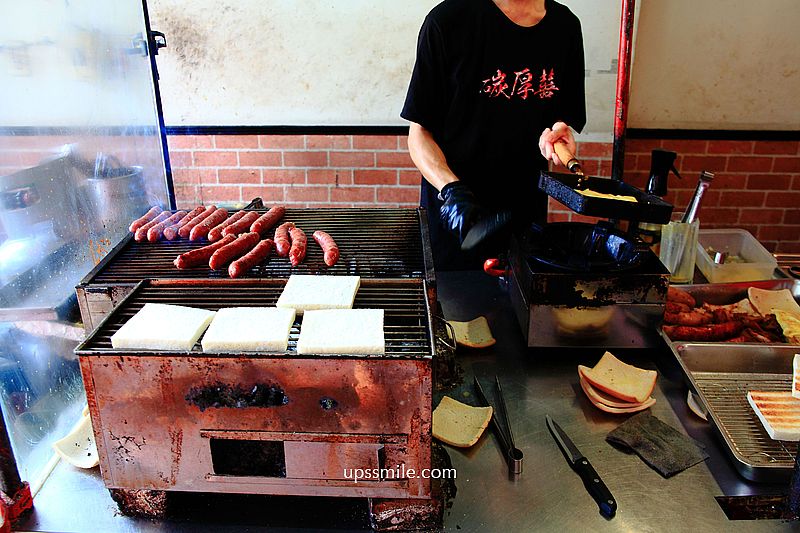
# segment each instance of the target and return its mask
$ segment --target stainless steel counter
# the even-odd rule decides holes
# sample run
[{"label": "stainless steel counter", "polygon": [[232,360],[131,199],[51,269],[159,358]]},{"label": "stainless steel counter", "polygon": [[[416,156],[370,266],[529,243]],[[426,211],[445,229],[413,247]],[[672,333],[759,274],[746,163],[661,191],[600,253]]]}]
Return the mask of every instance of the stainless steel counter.
[{"label": "stainless steel counter", "polygon": [[[524,451],[524,473],[515,481],[510,480],[495,438],[488,431],[474,447],[464,450],[447,447],[456,474],[457,495],[445,514],[445,531],[770,531],[799,529],[795,524],[775,520],[729,521],[713,497],[723,495],[778,494],[784,487],[749,484],[735,473],[716,440],[704,423],[691,415],[685,405],[686,389],[668,351],[647,353],[617,352],[626,361],[660,370],[653,415],[704,443],[711,459],[666,480],[635,455],[624,453],[605,442],[605,435],[627,417],[602,413],[587,402],[578,385],[576,364],[595,364],[599,351],[527,350],[501,283],[478,272],[437,274],[440,299],[447,319],[466,320],[482,314],[487,317],[498,343],[489,349],[459,352],[458,360],[465,373],[465,384],[447,394],[468,403],[475,401],[470,384],[474,373],[491,381],[496,373],[501,379],[518,447]],[[36,512],[20,526],[33,531],[229,531],[364,530],[366,513],[363,501],[219,495],[212,496],[181,495],[182,506],[171,520],[155,521],[122,517],[104,487],[97,471],[81,472],[61,463],[35,500]],[[545,414],[552,415],[596,468],[620,505],[616,517],[608,521],[602,517],[578,476],[572,472],[545,426]]]}]

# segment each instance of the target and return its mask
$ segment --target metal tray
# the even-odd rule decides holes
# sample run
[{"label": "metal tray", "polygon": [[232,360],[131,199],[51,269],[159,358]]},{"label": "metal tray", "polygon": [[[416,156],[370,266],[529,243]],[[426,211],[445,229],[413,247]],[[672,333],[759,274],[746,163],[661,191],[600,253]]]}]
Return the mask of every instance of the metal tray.
[{"label": "metal tray", "polygon": [[672,350],[685,375],[689,386],[700,398],[709,414],[709,423],[723,443],[737,471],[746,479],[757,482],[786,482],[791,477],[798,446],[796,442],[778,441],[770,438],[747,401],[746,395],[749,390],[791,390],[793,354],[800,352],[800,347],[787,345],[757,345],[709,343],[673,343]]},{"label": "metal tray", "polygon": [[578,175],[547,172],[542,171],[538,185],[539,189],[577,213],[589,216],[665,224],[670,221],[673,206],[657,196],[646,193],[639,189],[620,181],[607,178],[585,177],[586,188],[602,193],[634,196],[638,202],[631,202],[586,196],[577,191]]}]

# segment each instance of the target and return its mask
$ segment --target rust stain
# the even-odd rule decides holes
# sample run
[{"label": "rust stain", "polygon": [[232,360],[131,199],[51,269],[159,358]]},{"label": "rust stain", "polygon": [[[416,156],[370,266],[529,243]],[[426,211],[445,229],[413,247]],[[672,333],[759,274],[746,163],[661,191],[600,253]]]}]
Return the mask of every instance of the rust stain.
[{"label": "rust stain", "polygon": [[174,396],[173,381],[173,371],[171,359],[165,358],[161,364],[157,375],[160,386],[162,398],[166,404],[170,403]]},{"label": "rust stain", "polygon": [[169,432],[171,444],[170,448],[172,460],[170,471],[169,484],[173,486],[176,484],[179,467],[182,455],[182,450],[183,430],[178,428],[171,428]]},{"label": "rust stain", "polygon": [[141,450],[147,444],[145,438],[141,437],[125,435],[117,436],[113,432],[109,432],[109,437],[113,443],[112,447],[112,451],[116,460],[117,464],[132,463],[136,460],[132,454]]}]

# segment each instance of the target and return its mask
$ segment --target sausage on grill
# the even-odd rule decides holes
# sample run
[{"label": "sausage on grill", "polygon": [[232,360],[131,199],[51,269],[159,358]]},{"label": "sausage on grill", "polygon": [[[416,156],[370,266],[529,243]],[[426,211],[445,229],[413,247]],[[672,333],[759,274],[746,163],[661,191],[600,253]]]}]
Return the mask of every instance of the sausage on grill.
[{"label": "sausage on grill", "polygon": [[735,337],[741,333],[745,326],[744,322],[738,321],[731,321],[718,324],[713,324],[701,326],[673,326],[667,325],[663,326],[663,332],[673,340],[696,341],[721,341]]},{"label": "sausage on grill", "polygon": [[319,244],[323,251],[325,264],[330,267],[336,264],[339,258],[339,250],[338,246],[331,236],[326,232],[318,230],[313,233],[314,240]]},{"label": "sausage on grill", "polygon": [[149,228],[147,232],[147,240],[154,243],[160,239],[165,229],[181,220],[187,213],[184,211],[178,211],[167,219]]},{"label": "sausage on grill", "polygon": [[162,212],[161,208],[157,206],[153,206],[146,214],[132,222],[129,227],[129,231],[135,233],[138,229],[146,224],[152,220]]},{"label": "sausage on grill", "polygon": [[163,221],[169,218],[172,214],[168,211],[163,211],[157,215],[157,216],[147,223],[136,230],[134,236],[136,241],[142,241],[147,239],[148,230]]},{"label": "sausage on grill", "polygon": [[272,228],[285,214],[285,207],[281,206],[275,206],[267,212],[259,217],[256,221],[254,221],[250,227],[250,231],[262,234]]},{"label": "sausage on grill", "polygon": [[203,206],[198,206],[187,214],[175,224],[164,229],[163,235],[168,240],[174,240],[178,235],[179,229],[206,210]]},{"label": "sausage on grill", "polygon": [[676,302],[681,303],[687,305],[691,308],[696,307],[696,300],[692,295],[685,291],[669,285],[668,289],[667,300]]},{"label": "sausage on grill", "polygon": [[274,239],[277,255],[281,257],[285,257],[289,254],[291,243],[289,235],[289,230],[295,227],[294,223],[290,222],[286,222],[277,227],[274,235]]},{"label": "sausage on grill", "polygon": [[179,229],[178,235],[183,238],[189,238],[191,231],[194,227],[213,214],[218,208],[214,205],[210,205],[204,209],[204,211],[199,214]]},{"label": "sausage on grill", "polygon": [[246,213],[241,219],[225,228],[222,233],[224,235],[232,234],[233,235],[238,235],[248,231],[252,223],[259,218],[258,213],[253,211]]},{"label": "sausage on grill", "polygon": [[208,239],[210,242],[214,242],[220,239],[224,236],[222,232],[224,229],[233,223],[244,217],[247,212],[243,210],[240,210],[225,220],[221,223],[210,230],[208,234]]},{"label": "sausage on grill", "polygon": [[207,236],[210,230],[225,220],[228,216],[227,210],[223,208],[217,208],[212,214],[196,225],[192,229],[190,232],[189,239],[193,241],[201,239]]},{"label": "sausage on grill", "polygon": [[297,266],[302,262],[305,257],[307,249],[307,238],[303,230],[297,227],[293,227],[289,230],[291,241],[291,245],[289,255],[290,261],[292,266]]},{"label": "sausage on grill", "polygon": [[236,238],[233,236],[228,236],[212,244],[189,251],[182,254],[177,257],[174,262],[177,269],[186,269],[206,264],[215,251],[224,246],[233,242]]},{"label": "sausage on grill", "polygon": [[209,260],[209,268],[216,270],[221,268],[230,262],[239,258],[247,253],[258,244],[260,238],[258,234],[253,232],[249,232],[239,236],[238,238],[232,235],[225,236],[225,238],[234,237],[235,240],[216,250],[211,256]]},{"label": "sausage on grill", "polygon": [[230,278],[235,278],[239,277],[252,268],[262,262],[269,257],[271,251],[274,246],[274,241],[271,239],[266,239],[259,242],[255,247],[242,257],[234,261],[229,266],[228,271]]}]

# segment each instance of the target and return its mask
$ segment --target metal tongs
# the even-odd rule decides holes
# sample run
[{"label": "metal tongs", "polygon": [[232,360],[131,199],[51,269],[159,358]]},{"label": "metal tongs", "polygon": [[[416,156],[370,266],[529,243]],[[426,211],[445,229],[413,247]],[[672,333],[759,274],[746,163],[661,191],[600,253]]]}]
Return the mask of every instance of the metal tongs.
[{"label": "metal tongs", "polygon": [[[495,380],[500,409],[503,420],[503,425],[501,425],[496,415],[499,409],[493,408],[491,420],[495,433],[500,441],[505,452],[510,474],[517,475],[521,474],[523,469],[523,452],[515,446],[512,432],[505,401],[501,385],[497,376],[495,376]],[[475,387],[482,402],[488,406],[494,407],[488,400],[476,375],[474,378]]]}]

